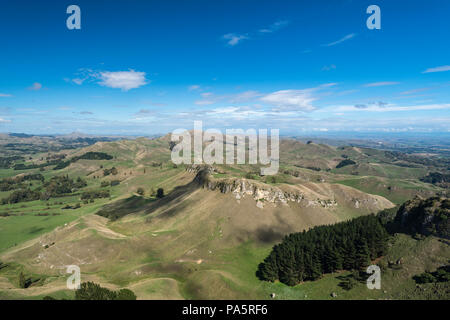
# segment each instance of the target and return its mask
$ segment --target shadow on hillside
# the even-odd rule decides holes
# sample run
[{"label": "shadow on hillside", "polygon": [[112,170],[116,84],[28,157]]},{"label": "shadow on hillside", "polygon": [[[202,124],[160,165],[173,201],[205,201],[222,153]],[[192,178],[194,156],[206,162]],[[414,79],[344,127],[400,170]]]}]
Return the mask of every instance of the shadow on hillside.
[{"label": "shadow on hillside", "polygon": [[144,197],[133,195],[131,197],[113,202],[102,207],[96,214],[104,217],[108,218],[113,221],[122,218],[123,216],[141,211],[143,206],[147,205],[149,203],[156,201],[153,199],[145,199]]},{"label": "shadow on hillside", "polygon": [[168,194],[164,197],[153,202],[146,206],[144,213],[146,214],[150,214],[161,207],[172,203],[178,204],[176,208],[172,208],[163,213],[160,217],[169,217],[174,215],[182,209],[183,209],[188,205],[182,202],[183,198],[198,189],[201,188],[202,184],[199,180],[198,174],[192,181],[185,185],[176,187]]},{"label": "shadow on hillside", "polygon": [[174,190],[162,198],[158,199],[147,199],[141,196],[134,195],[128,198],[116,201],[106,205],[95,214],[108,218],[113,221],[117,220],[129,214],[142,212],[147,215],[150,214],[161,207],[171,203],[179,203],[179,205],[175,208],[168,210],[161,215],[161,217],[167,217],[172,216],[188,205],[181,202],[182,198],[196,190],[202,186],[202,182],[205,177],[203,173],[199,173],[192,181],[185,185],[176,187]]}]

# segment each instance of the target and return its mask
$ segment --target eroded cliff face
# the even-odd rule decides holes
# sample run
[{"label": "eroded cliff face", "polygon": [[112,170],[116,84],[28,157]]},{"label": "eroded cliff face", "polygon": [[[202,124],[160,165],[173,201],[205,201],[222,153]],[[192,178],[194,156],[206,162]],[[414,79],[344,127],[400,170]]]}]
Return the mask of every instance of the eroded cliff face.
[{"label": "eroded cliff face", "polygon": [[323,184],[314,184],[314,188],[284,185],[278,187],[243,178],[237,178],[217,179],[212,176],[216,172],[214,168],[210,166],[192,166],[187,170],[196,174],[194,181],[195,181],[202,187],[209,190],[215,190],[224,193],[231,193],[238,202],[245,197],[250,197],[254,199],[257,207],[262,208],[267,204],[280,205],[289,205],[289,203],[297,203],[303,207],[313,207],[332,208],[338,206],[338,200],[341,205],[352,207],[356,209],[377,210],[381,210],[387,207],[393,207],[392,203],[386,199],[381,197],[367,194],[351,188],[339,185]]}]

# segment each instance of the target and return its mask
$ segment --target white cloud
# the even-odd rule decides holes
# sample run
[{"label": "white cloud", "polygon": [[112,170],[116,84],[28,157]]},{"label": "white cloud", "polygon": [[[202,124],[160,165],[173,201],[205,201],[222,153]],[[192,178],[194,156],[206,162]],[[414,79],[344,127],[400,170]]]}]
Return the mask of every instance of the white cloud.
[{"label": "white cloud", "polygon": [[396,85],[400,83],[398,82],[392,82],[387,81],[383,82],[377,82],[365,84],[364,87],[376,87],[381,86]]},{"label": "white cloud", "polygon": [[7,119],[0,118],[0,123],[7,123],[11,122],[11,120],[7,120]]},{"label": "white cloud", "polygon": [[327,44],[321,45],[324,46],[328,47],[333,46],[339,44],[343,42],[351,39],[355,37],[356,35],[355,33],[351,33],[336,41]]},{"label": "white cloud", "polygon": [[228,40],[227,43],[228,45],[233,46],[237,45],[240,42],[244,40],[249,39],[247,35],[237,34],[233,33],[229,33],[227,34],[226,34],[222,37],[226,40]]},{"label": "white cloud", "polygon": [[32,83],[34,84],[28,88],[30,90],[37,91],[41,89],[42,88],[42,84],[41,84],[37,82],[34,82],[36,83]]},{"label": "white cloud", "polygon": [[13,95],[9,94],[0,93],[0,97],[13,97],[11,96]]},{"label": "white cloud", "polygon": [[450,65],[444,65],[446,66],[442,66],[431,68],[429,68],[422,72],[423,73],[430,73],[439,72],[450,71]]},{"label": "white cloud", "polygon": [[317,99],[313,97],[311,93],[314,89],[306,89],[304,90],[283,90],[274,92],[265,96],[261,98],[261,101],[278,107],[282,109],[292,109],[298,111],[312,111],[316,109],[311,103]]},{"label": "white cloud", "polygon": [[139,72],[132,70],[127,71],[120,71],[114,72],[106,71],[100,72],[98,77],[102,80],[99,83],[100,85],[112,88],[117,88],[126,91],[143,86],[148,83],[146,77],[145,79],[146,73],[144,72]]}]

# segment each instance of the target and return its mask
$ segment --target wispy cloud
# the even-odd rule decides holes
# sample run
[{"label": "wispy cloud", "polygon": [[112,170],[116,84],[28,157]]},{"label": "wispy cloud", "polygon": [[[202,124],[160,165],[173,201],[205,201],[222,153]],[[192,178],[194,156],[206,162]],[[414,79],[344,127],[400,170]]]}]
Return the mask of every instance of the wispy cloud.
[{"label": "wispy cloud", "polygon": [[288,25],[290,21],[286,20],[280,20],[282,21],[278,21],[270,25],[269,27],[258,30],[259,33],[272,33]]},{"label": "wispy cloud", "polygon": [[146,78],[146,72],[138,72],[131,69],[128,71],[119,71],[115,72],[107,71],[100,72],[98,76],[101,81],[99,83],[100,85],[112,88],[117,88],[123,91],[129,91],[127,90],[138,88],[147,84],[149,82]]},{"label": "wispy cloud", "polygon": [[399,93],[403,95],[408,95],[417,93],[425,91],[431,89],[427,87],[425,87],[423,88],[414,89],[410,90],[401,92]]},{"label": "wispy cloud", "polygon": [[331,65],[327,65],[321,68],[323,69],[320,70],[324,71],[328,71],[336,69],[336,65],[332,64]]},{"label": "wispy cloud", "polygon": [[259,30],[255,32],[245,33],[228,33],[222,36],[223,39],[227,41],[227,45],[232,46],[234,46],[240,43],[245,40],[251,39],[251,38],[259,35],[263,35],[273,33],[287,26],[290,22],[287,20],[281,20],[273,23],[267,27],[259,29]]},{"label": "wispy cloud", "polygon": [[200,105],[209,105],[217,103],[225,100],[231,103],[238,103],[245,102],[250,100],[255,99],[263,95],[263,94],[257,91],[252,90],[248,90],[240,93],[234,94],[216,95],[211,92],[205,92],[201,93],[202,100],[195,101],[195,104]]},{"label": "wispy cloud", "polygon": [[323,44],[322,46],[324,46],[328,47],[336,45],[348,40],[349,40],[355,37],[356,35],[355,33],[351,33],[338,40],[327,44]]},{"label": "wispy cloud", "polygon": [[144,119],[153,118],[157,115],[157,111],[156,110],[146,109],[141,109],[133,115],[136,117],[133,119],[137,120],[141,120]]},{"label": "wispy cloud", "polygon": [[167,106],[167,103],[161,102],[157,102],[149,101],[145,103],[152,106],[161,107]]},{"label": "wispy cloud", "polygon": [[234,103],[239,102],[249,101],[250,100],[261,96],[262,95],[261,93],[257,91],[250,90],[248,91],[247,91],[234,95],[230,98],[230,102]]},{"label": "wispy cloud", "polygon": [[396,85],[400,83],[398,82],[386,81],[384,82],[377,82],[365,84],[364,87],[376,87],[383,86]]},{"label": "wispy cloud", "polygon": [[275,106],[283,110],[309,111],[312,111],[316,109],[312,104],[313,101],[317,100],[317,98],[313,97],[312,94],[313,89],[306,89],[302,90],[282,90],[274,92],[263,97],[260,100],[264,102]]},{"label": "wispy cloud", "polygon": [[11,96],[13,95],[9,94],[0,93],[0,97],[13,97]]},{"label": "wispy cloud", "polygon": [[10,123],[11,121],[12,120],[5,119],[0,117],[0,123]]},{"label": "wispy cloud", "polygon": [[430,73],[439,72],[450,71],[450,65],[444,65],[446,66],[442,66],[431,68],[429,68],[422,72],[423,73]]},{"label": "wispy cloud", "polygon": [[229,33],[224,35],[223,34],[223,39],[227,40],[227,44],[230,46],[234,46],[245,40],[250,38],[246,35],[243,34]]},{"label": "wispy cloud", "polygon": [[380,105],[377,103],[372,103],[374,104],[366,105],[342,106],[337,107],[334,111],[338,112],[347,111],[357,111],[380,112],[384,112],[407,111],[413,111],[434,110],[439,110],[450,109],[450,104],[436,104],[420,105],[404,106],[400,106],[393,104],[387,104],[389,105],[384,104]]},{"label": "wispy cloud", "polygon": [[390,105],[389,104],[385,102],[381,101],[377,101],[379,102],[370,102],[366,104],[357,104],[353,106],[357,109],[365,109],[369,108],[373,106],[381,108],[385,108]]},{"label": "wispy cloud", "polygon": [[274,112],[289,111],[301,112],[312,111],[316,109],[312,104],[313,101],[318,100],[318,98],[314,93],[318,91],[325,90],[338,84],[336,83],[326,83],[313,88],[281,90],[270,93],[263,93],[253,90],[249,90],[235,94],[217,95],[210,92],[201,93],[203,99],[195,101],[195,104],[200,105],[210,105],[226,101],[233,104],[245,102],[253,102],[254,106],[263,107],[263,106],[255,104],[258,101],[265,103],[267,105],[271,105]]},{"label": "wispy cloud", "polygon": [[209,105],[214,104],[218,101],[211,99],[212,100],[202,99],[204,100],[199,100],[195,101],[195,104],[198,105]]},{"label": "wispy cloud", "polygon": [[316,88],[314,89],[325,88],[332,87],[337,85],[339,84],[334,82],[332,83],[327,83],[323,84]]},{"label": "wispy cloud", "polygon": [[71,80],[76,84],[79,85],[84,84],[82,83],[86,80],[84,79],[79,78],[75,78]]},{"label": "wispy cloud", "polygon": [[89,68],[80,68],[76,74],[75,73],[75,78],[64,78],[65,81],[74,83],[78,85],[82,85],[85,81],[89,79],[94,81],[97,74],[91,69]]},{"label": "wispy cloud", "polygon": [[42,88],[42,84],[41,84],[37,82],[34,82],[36,83],[32,83],[34,84],[28,88],[29,90],[36,91],[40,90]]},{"label": "wispy cloud", "polygon": [[341,96],[351,94],[359,91],[355,89],[348,89],[350,90],[345,90],[337,93],[337,96]]},{"label": "wispy cloud", "polygon": [[192,85],[188,87],[188,90],[191,91],[199,90],[200,89],[200,85]]}]

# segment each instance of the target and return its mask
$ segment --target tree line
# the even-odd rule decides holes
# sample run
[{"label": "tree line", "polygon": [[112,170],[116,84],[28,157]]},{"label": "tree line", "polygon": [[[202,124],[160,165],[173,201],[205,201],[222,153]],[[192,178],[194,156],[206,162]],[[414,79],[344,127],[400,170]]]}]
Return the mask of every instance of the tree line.
[{"label": "tree line", "polygon": [[269,255],[258,267],[257,276],[262,280],[273,282],[277,280],[288,285],[292,286],[306,280],[316,280],[326,273],[330,273],[340,270],[363,270],[369,265],[370,261],[386,253],[389,234],[376,216],[368,215],[348,221],[326,226],[318,226],[306,231],[287,235],[280,244],[275,245]]},{"label": "tree line", "polygon": [[114,158],[112,156],[102,152],[88,152],[84,154],[83,155],[74,157],[69,160],[65,161],[59,161],[55,167],[54,166],[53,170],[59,170],[68,167],[70,164],[82,159],[89,160],[110,160]]},{"label": "tree line", "polygon": [[[1,204],[12,204],[22,202],[40,200],[48,200],[52,197],[57,197],[72,193],[87,186],[87,182],[83,179],[79,177],[74,180],[67,175],[51,177],[47,182],[41,174],[30,174],[32,175],[18,177],[11,179],[4,179],[0,184],[0,190],[8,188],[11,190],[15,189],[11,183],[12,180],[19,189],[14,191],[7,197],[1,200]],[[29,186],[25,186],[22,182],[29,180],[38,180],[44,183],[34,190],[30,189],[31,183]]]},{"label": "tree line", "polygon": [[[122,289],[115,291],[100,286],[100,285],[93,282],[85,282],[80,285],[80,288],[75,291],[75,300],[136,300],[137,298],[134,292],[128,289]],[[50,296],[45,296],[42,300],[58,300]]]}]

